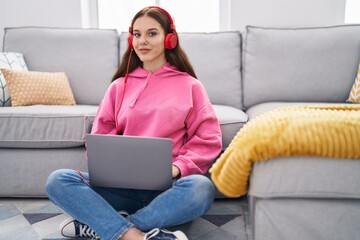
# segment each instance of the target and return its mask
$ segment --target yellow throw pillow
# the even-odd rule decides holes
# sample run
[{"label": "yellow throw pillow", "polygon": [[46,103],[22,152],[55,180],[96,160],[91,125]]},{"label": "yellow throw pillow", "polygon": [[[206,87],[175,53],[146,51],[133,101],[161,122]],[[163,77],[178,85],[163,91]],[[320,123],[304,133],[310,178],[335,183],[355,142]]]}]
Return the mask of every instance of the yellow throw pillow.
[{"label": "yellow throw pillow", "polygon": [[360,103],[360,65],[359,63],[359,67],[358,71],[356,79],[355,77],[355,81],[353,85],[353,86],[349,95],[349,98],[347,102],[352,103]]},{"label": "yellow throw pillow", "polygon": [[17,71],[6,69],[1,69],[2,72],[8,84],[11,97],[12,106],[23,106],[40,104],[45,105],[76,105],[75,100],[67,77],[64,72],[49,72],[21,71]]}]

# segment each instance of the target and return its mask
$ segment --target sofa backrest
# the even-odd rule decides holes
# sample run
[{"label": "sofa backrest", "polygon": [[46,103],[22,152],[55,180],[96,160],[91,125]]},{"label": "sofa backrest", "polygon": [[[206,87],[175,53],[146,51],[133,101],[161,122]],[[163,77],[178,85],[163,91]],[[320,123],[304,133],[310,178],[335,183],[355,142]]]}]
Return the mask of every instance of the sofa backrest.
[{"label": "sofa backrest", "polygon": [[[241,67],[241,36],[239,32],[233,32],[201,33],[179,33],[179,41],[189,58],[193,66],[198,78],[203,84],[206,89],[210,99],[213,104],[227,105],[241,109],[243,105],[242,100]],[[122,56],[128,47],[127,42],[128,33],[122,33],[120,37],[120,55]]]},{"label": "sofa backrest", "polygon": [[6,28],[4,37],[3,50],[7,52],[19,52],[23,54],[29,71],[50,71],[48,72],[62,71],[67,74],[77,104],[98,105],[111,81],[111,79],[117,68],[119,63],[118,50],[119,52],[118,35],[117,30],[82,29],[60,28],[26,27],[18,28]]},{"label": "sofa backrest", "polygon": [[307,102],[334,102],[345,103],[355,79],[360,57],[360,25],[345,25],[341,26],[310,28],[282,29],[270,28],[265,28],[248,26],[243,48],[243,76],[244,104],[247,108],[259,103],[273,101],[283,101],[292,102],[296,101]]}]

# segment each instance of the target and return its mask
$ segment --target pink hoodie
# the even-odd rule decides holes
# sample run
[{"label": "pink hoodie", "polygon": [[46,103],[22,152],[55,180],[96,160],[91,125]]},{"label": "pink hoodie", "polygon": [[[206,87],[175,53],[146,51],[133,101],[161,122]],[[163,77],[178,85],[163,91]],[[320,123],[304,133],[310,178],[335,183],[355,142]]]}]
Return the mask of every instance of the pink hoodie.
[{"label": "pink hoodie", "polygon": [[[153,73],[147,71],[139,67],[129,74],[124,99],[117,118],[114,113],[118,112],[124,86],[124,79],[120,78],[111,83],[98,109],[92,130],[92,134],[121,134],[126,135],[170,138],[173,142],[173,164],[179,168],[182,177],[193,174],[205,173],[222,149],[220,127],[212,106],[201,82],[186,73],[178,71],[175,67],[167,63],[160,69]],[[118,129],[116,127],[115,121],[117,121]]]}]

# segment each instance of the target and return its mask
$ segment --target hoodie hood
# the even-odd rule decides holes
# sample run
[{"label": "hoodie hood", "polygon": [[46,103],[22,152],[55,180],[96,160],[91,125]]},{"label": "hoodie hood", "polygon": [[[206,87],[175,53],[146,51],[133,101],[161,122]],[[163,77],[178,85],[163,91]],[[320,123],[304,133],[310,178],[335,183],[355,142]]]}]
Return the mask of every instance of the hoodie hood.
[{"label": "hoodie hood", "polygon": [[137,101],[144,91],[148,85],[149,81],[154,77],[159,78],[165,78],[170,79],[175,77],[179,77],[179,75],[183,75],[188,76],[188,74],[184,72],[179,71],[176,67],[171,65],[170,63],[166,63],[160,68],[154,72],[153,73],[144,69],[140,67],[136,68],[133,72],[129,73],[129,77],[130,77],[132,81],[138,80],[143,82],[139,83],[140,87],[135,97],[131,102],[129,106],[130,108],[134,107]]}]

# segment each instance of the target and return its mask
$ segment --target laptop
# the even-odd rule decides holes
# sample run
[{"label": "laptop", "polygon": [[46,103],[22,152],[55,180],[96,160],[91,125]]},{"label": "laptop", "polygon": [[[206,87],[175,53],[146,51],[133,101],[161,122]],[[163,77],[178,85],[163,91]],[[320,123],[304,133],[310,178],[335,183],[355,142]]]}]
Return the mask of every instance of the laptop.
[{"label": "laptop", "polygon": [[88,167],[90,184],[93,186],[115,188],[139,189],[148,190],[166,190],[172,186],[172,139],[116,135],[90,134],[86,134],[86,138],[88,161]]}]

